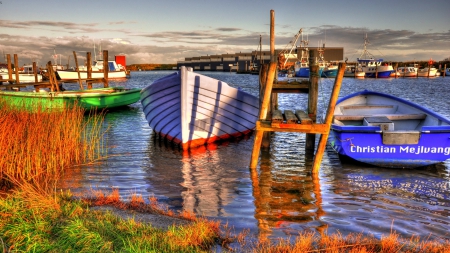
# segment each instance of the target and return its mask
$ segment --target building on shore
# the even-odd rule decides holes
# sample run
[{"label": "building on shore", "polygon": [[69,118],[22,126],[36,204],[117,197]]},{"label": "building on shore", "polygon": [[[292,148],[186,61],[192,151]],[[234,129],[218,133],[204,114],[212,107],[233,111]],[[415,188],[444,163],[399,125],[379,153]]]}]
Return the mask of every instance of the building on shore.
[{"label": "building on shore", "polygon": [[[268,64],[271,59],[270,51],[254,51],[250,53],[243,53],[227,54],[192,57],[185,58],[184,61],[178,61],[177,66],[173,69],[180,69],[181,66],[192,67],[194,71],[220,71],[229,72],[233,71],[238,72],[250,72],[254,70],[258,70],[262,64]],[[324,57],[326,61],[343,61],[344,49],[341,47],[328,47],[324,52]],[[299,61],[300,53],[294,53],[292,57],[288,58],[288,61],[293,62]],[[309,47],[309,50],[313,50],[315,56],[318,56],[317,47]],[[281,50],[276,50],[274,54],[278,55]],[[299,47],[297,51],[301,50]]]}]

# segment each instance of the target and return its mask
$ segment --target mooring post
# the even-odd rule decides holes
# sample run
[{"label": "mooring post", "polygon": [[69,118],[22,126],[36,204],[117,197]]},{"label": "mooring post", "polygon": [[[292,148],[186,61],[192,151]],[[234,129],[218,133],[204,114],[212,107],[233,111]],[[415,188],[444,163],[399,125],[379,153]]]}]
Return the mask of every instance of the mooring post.
[{"label": "mooring post", "polygon": [[[308,102],[308,115],[311,119],[313,123],[316,123],[317,108],[318,94],[319,68],[316,62],[314,52],[313,50],[309,50],[309,77],[310,83],[309,81]],[[316,134],[306,134],[305,151],[306,157],[314,155],[315,144],[315,140]]]},{"label": "mooring post", "polygon": [[[267,64],[263,64],[261,67],[259,79],[259,101],[260,109],[262,106],[267,79],[268,69],[269,69]],[[264,132],[262,139],[261,148],[266,149],[268,149],[270,146],[270,132]]]},{"label": "mooring post", "polygon": [[33,74],[35,79],[35,83],[39,82],[38,81],[37,71],[37,67],[36,62],[32,62],[32,66]]},{"label": "mooring post", "polygon": [[103,50],[103,65],[104,81],[104,88],[108,88],[109,87],[108,78],[109,67],[108,64],[108,52],[107,50]]},{"label": "mooring post", "polygon": [[77,58],[76,53],[74,50],[73,53],[76,69],[78,75],[78,79],[80,90],[83,90],[83,87],[81,79],[79,67]]},{"label": "mooring post", "polygon": [[339,94],[344,74],[346,63],[339,63],[338,72],[335,81],[330,99],[328,106],[324,124],[328,127],[327,133],[321,135],[319,141],[318,147],[315,155],[313,164],[312,173],[315,174],[319,172],[320,165],[322,160],[326,145],[329,134],[329,132],[333,118],[335,108],[336,104]]},{"label": "mooring post", "polygon": [[[86,61],[87,79],[91,79],[92,77],[92,67],[91,52],[87,52],[86,59],[87,59]],[[92,82],[88,81],[87,82],[87,89],[92,89]]]},{"label": "mooring post", "polygon": [[443,77],[445,77],[446,76],[447,64],[444,64]]},{"label": "mooring post", "polygon": [[15,83],[18,84],[20,82],[19,77],[19,71],[18,58],[17,54],[14,54],[14,61],[15,77]]},{"label": "mooring post", "polygon": [[[259,120],[266,120],[270,100],[274,77],[277,65],[276,61],[274,54],[275,48],[274,19],[275,19],[274,10],[270,10],[270,43],[271,61],[269,67],[264,90],[264,95],[260,109],[259,116]],[[251,158],[250,168],[255,169],[257,165],[263,136],[264,132],[263,130],[256,130]]]}]

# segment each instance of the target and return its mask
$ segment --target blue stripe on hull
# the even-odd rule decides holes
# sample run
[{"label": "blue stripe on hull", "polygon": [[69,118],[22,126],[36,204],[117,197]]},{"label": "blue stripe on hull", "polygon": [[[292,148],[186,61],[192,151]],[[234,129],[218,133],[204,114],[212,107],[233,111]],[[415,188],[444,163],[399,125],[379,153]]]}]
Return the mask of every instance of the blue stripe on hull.
[{"label": "blue stripe on hull", "polygon": [[382,133],[356,132],[340,132],[333,128],[330,132],[330,136],[329,140],[332,147],[341,155],[346,156],[358,161],[382,167],[399,168],[397,167],[411,168],[424,166],[442,162],[450,158],[450,132],[422,133],[418,144],[410,145],[384,145],[382,141]]},{"label": "blue stripe on hull", "polygon": [[[296,77],[300,77],[309,78],[310,70],[309,72],[309,67],[307,68],[300,68],[295,74]],[[322,75],[323,69],[324,68],[319,68],[319,75]]]},{"label": "blue stripe on hull", "polygon": [[[378,78],[389,78],[391,73],[393,72],[391,71],[386,71],[384,72],[378,72]],[[376,73],[374,72],[366,72],[366,77],[373,78],[377,77],[376,76]]]}]

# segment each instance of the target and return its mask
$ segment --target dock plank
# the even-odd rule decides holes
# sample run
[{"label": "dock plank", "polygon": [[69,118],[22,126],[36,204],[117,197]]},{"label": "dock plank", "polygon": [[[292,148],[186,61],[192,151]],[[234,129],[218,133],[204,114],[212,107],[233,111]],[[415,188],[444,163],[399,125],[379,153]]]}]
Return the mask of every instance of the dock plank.
[{"label": "dock plank", "polygon": [[299,119],[301,123],[302,124],[306,124],[308,125],[313,123],[312,119],[311,119],[305,111],[301,110],[296,110],[295,115],[296,113],[296,115]]},{"label": "dock plank", "polygon": [[286,119],[286,124],[296,124],[298,123],[298,119],[294,113],[293,111],[289,110],[285,110],[284,114]]}]

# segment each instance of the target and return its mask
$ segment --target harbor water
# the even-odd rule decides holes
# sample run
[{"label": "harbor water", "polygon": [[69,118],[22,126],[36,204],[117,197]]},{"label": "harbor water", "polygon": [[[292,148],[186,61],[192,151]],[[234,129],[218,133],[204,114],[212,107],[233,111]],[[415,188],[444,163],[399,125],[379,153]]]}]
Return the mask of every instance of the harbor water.
[{"label": "harbor water", "polygon": [[[256,177],[249,168],[254,136],[217,145],[211,145],[188,151],[183,151],[155,137],[144,116],[139,102],[122,109],[106,113],[105,119],[105,140],[108,146],[108,157],[102,162],[70,169],[67,174],[62,187],[77,193],[86,192],[92,189],[108,192],[117,188],[125,201],[133,194],[141,195],[146,199],[153,196],[174,211],[185,210],[215,220],[234,228],[236,234],[247,228],[252,235],[273,238],[290,238],[303,232],[335,233],[339,232],[344,235],[351,233],[364,233],[380,237],[394,231],[407,238],[414,235],[424,239],[450,238],[450,160],[436,165],[418,169],[388,169],[341,161],[335,152],[327,146],[318,177],[312,178],[305,159],[305,133],[274,133],[271,137],[271,149],[261,154]],[[450,77],[431,78],[363,79],[344,78],[339,97],[366,89],[391,94],[422,105],[450,118]],[[215,72],[200,72],[253,94],[258,96],[258,75]],[[141,88],[174,71],[152,71],[148,72],[132,72],[130,80],[110,81],[110,86],[122,86],[130,88]],[[307,94],[279,94],[279,109],[307,109]],[[319,115],[325,112],[335,79],[321,79],[319,85]]]}]

